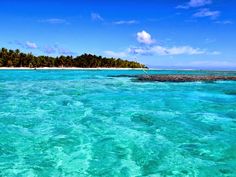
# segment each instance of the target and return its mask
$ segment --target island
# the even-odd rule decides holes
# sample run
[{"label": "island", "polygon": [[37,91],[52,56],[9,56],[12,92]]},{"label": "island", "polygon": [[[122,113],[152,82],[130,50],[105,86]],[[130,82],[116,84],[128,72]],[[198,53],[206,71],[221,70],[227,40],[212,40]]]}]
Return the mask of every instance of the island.
[{"label": "island", "polygon": [[50,56],[36,56],[31,53],[24,53],[19,50],[20,49],[13,50],[9,50],[5,48],[1,48],[3,49],[0,49],[0,68],[2,67],[13,68],[148,68],[143,64],[139,63],[135,61],[131,61],[125,60],[118,58],[110,58],[88,54],[84,54],[80,56],[72,57],[74,56],[60,56],[56,57]]}]

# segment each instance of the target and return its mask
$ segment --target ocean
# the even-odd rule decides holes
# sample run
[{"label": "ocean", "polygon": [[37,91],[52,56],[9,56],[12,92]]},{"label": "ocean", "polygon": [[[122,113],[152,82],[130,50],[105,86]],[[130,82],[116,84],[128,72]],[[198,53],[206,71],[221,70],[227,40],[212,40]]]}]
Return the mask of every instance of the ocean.
[{"label": "ocean", "polygon": [[[230,81],[180,83],[138,82],[133,78],[127,77],[113,77],[120,75],[129,75],[144,74],[143,71],[123,70],[100,70],[96,71],[80,70],[0,70],[0,176],[7,177],[44,177],[48,176],[62,177],[67,176],[96,177],[100,176],[105,177],[139,177],[143,176],[156,177],[236,177],[236,82]],[[224,71],[187,71],[167,70],[153,71],[148,71],[148,74],[179,74],[212,75],[236,75],[236,72]]]}]

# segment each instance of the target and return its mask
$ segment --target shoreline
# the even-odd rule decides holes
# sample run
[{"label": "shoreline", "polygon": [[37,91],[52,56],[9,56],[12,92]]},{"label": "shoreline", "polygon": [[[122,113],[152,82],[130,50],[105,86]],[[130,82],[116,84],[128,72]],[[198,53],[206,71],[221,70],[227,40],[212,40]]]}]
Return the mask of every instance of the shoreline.
[{"label": "shoreline", "polygon": [[70,67],[43,67],[37,68],[21,67],[0,67],[0,70],[150,70],[146,68],[86,68]]},{"label": "shoreline", "polygon": [[95,70],[93,71],[100,70],[134,70],[141,71],[139,70],[152,71],[205,71],[222,72],[236,72],[236,70],[232,70],[222,69],[223,70],[217,69],[187,69],[189,68],[183,69],[173,69],[151,68],[107,68],[109,67],[102,68],[104,67],[96,68],[88,68],[70,67],[41,67],[37,68],[21,67],[0,67],[0,71],[3,70]]}]

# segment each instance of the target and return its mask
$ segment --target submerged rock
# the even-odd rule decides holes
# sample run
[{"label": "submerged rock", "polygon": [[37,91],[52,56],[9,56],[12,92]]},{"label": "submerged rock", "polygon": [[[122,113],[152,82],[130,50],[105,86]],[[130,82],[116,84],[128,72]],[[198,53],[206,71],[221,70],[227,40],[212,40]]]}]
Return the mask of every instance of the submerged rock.
[{"label": "submerged rock", "polygon": [[218,81],[236,81],[236,76],[211,76],[193,75],[139,75],[138,77],[137,75],[137,80],[140,81],[150,81],[167,82],[192,82],[203,81],[207,82]]}]

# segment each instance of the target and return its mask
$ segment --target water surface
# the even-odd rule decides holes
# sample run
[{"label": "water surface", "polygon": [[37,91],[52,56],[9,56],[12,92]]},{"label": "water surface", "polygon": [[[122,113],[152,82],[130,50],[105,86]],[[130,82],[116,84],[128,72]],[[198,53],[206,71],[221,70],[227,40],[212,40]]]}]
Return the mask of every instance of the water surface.
[{"label": "water surface", "polygon": [[[45,176],[80,176],[84,177],[95,176],[122,176],[179,177],[236,177],[236,82],[229,81],[206,83],[202,82],[188,83],[149,83],[133,82],[132,78],[118,77],[110,77],[111,75],[128,74],[143,74],[142,71],[52,71],[29,71],[0,71],[0,176],[22,177]],[[149,74],[183,74],[236,75],[236,72],[188,71],[148,71]]]}]

